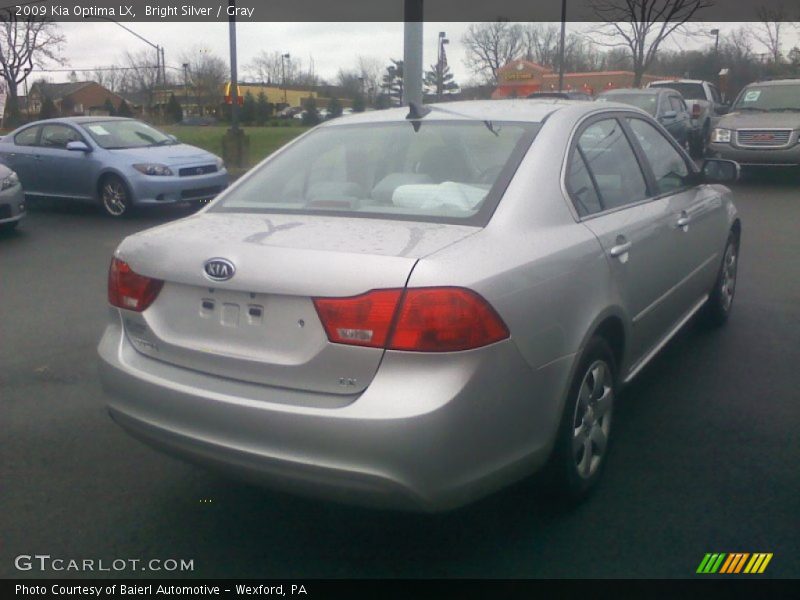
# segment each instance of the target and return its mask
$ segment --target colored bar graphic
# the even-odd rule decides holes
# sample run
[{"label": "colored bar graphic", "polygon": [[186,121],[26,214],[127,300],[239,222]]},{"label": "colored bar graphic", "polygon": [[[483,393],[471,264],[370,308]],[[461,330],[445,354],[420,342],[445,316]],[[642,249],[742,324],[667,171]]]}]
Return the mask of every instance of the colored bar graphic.
[{"label": "colored bar graphic", "polygon": [[764,572],[768,564],[773,557],[773,553],[706,553],[695,573],[704,574],[737,574],[741,573],[752,574],[760,574]]}]

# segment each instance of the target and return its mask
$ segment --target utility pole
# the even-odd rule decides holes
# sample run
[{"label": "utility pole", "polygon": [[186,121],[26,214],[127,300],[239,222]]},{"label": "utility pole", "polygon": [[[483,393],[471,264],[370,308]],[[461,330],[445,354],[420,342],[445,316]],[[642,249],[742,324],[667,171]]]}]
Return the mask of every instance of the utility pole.
[{"label": "utility pole", "polygon": [[183,63],[182,65],[184,73],[184,83],[185,99],[184,104],[188,107],[188,101],[189,97],[188,92],[188,77],[189,63]]},{"label": "utility pole", "polygon": [[437,78],[436,87],[437,101],[441,102],[443,93],[444,79],[444,67],[443,60],[445,56],[444,45],[449,44],[449,39],[446,38],[446,32],[439,32],[438,44],[437,67]]},{"label": "utility pole", "polygon": [[563,85],[565,66],[565,36],[566,22],[567,0],[562,0],[561,27],[560,33],[559,56],[559,75],[558,90],[559,92],[563,91]]},{"label": "utility pole", "polygon": [[714,47],[715,55],[718,55],[719,38],[720,30],[716,28],[709,31],[710,34],[715,36],[715,45]]},{"label": "utility pole", "polygon": [[422,58],[423,36],[423,0],[404,0],[404,49],[403,72],[403,88],[402,103],[408,105],[411,101],[421,104],[423,99],[422,90]]}]

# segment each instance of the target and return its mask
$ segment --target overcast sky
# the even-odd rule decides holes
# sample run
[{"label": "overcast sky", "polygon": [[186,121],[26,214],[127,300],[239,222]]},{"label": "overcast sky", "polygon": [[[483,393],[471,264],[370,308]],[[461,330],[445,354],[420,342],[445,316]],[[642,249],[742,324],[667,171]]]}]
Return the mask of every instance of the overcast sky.
[{"label": "overcast sky", "polygon": [[[391,59],[403,59],[403,23],[303,23],[238,23],[237,28],[240,79],[247,76],[247,66],[262,50],[288,52],[307,63],[313,56],[316,74],[333,83],[339,68],[354,68],[358,56],[374,57],[389,65]],[[67,41],[64,50],[67,68],[90,68],[121,63],[124,52],[148,50],[149,46],[113,23],[74,23],[59,23]],[[164,47],[167,67],[180,67],[184,54],[204,50],[228,59],[228,23],[143,23],[125,23],[130,28],[154,43]],[[473,77],[464,65],[465,52],[460,40],[470,23],[424,23],[424,63],[426,71],[436,60],[436,41],[439,31],[445,31],[451,41],[447,49],[448,62],[457,82],[464,84]],[[669,42],[668,47],[696,47],[713,42],[713,35],[706,40],[674,38]],[[723,34],[743,24],[739,23],[703,24],[697,26],[707,30],[719,27]],[[787,27],[784,53],[798,43],[798,31]],[[68,73],[34,73],[32,79],[45,75],[54,81],[66,81]],[[569,23],[567,32],[585,30],[587,24]],[[91,78],[91,73],[79,74],[79,79]]]}]

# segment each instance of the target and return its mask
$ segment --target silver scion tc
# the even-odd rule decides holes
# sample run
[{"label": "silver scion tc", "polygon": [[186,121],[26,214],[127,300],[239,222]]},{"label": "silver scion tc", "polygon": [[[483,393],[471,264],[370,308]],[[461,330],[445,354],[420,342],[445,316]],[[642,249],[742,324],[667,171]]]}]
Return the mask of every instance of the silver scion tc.
[{"label": "silver scion tc", "polygon": [[737,164],[717,159],[698,169],[665,130],[645,112],[623,104],[516,100],[388,110],[340,118],[315,128],[265,160],[199,214],[127,237],[114,254],[109,272],[109,323],[99,345],[101,374],[112,418],[131,434],[169,453],[282,489],[348,501],[437,511],[467,503],[547,465],[555,488],[572,498],[583,497],[598,479],[607,457],[615,395],[697,311],[718,325],[728,317],[735,289],[740,223],[728,189],[713,182],[736,178]]}]

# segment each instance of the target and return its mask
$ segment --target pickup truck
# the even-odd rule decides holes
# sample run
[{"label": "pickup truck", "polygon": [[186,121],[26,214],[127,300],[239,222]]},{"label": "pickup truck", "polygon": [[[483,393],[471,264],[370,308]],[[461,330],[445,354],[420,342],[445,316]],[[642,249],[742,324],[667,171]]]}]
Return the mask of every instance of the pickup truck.
[{"label": "pickup truck", "polygon": [[692,120],[692,135],[690,145],[693,157],[703,157],[710,139],[710,133],[722,116],[728,112],[729,105],[722,102],[718,88],[712,83],[700,80],[677,79],[675,80],[662,80],[651,82],[647,87],[667,87],[680,92],[689,108]]}]

